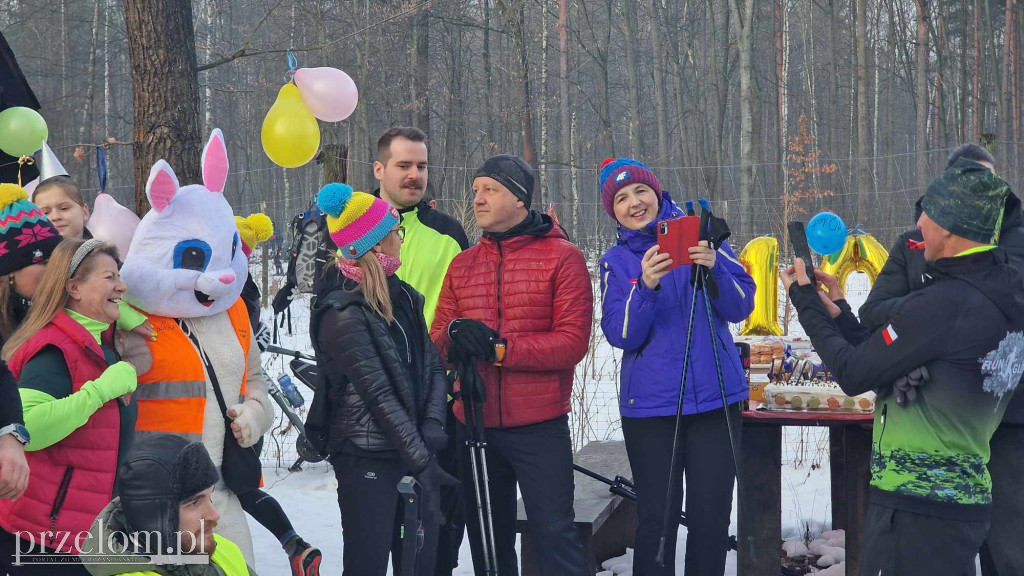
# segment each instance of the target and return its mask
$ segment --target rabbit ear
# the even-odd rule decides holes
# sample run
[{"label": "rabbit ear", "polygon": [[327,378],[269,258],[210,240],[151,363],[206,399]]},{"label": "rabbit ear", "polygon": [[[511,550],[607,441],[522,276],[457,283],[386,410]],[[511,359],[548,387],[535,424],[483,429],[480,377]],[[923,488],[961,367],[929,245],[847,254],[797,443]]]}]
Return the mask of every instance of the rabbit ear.
[{"label": "rabbit ear", "polygon": [[156,162],[152,168],[146,187],[146,194],[153,208],[159,213],[165,213],[179,189],[178,181],[173,171],[166,161],[162,159]]},{"label": "rabbit ear", "polygon": [[204,149],[202,157],[202,169],[204,185],[208,190],[222,194],[226,181],[229,165],[223,133],[219,128],[214,128],[209,140]]}]

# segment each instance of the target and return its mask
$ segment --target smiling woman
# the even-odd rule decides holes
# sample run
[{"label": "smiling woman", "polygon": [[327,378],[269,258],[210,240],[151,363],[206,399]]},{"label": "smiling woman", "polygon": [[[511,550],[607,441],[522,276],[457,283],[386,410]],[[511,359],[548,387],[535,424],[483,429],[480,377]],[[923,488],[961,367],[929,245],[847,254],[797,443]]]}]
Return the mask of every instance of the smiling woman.
[{"label": "smiling woman", "polygon": [[[53,533],[46,547],[56,554],[75,554],[75,539],[62,536],[87,531],[92,520],[113,497],[115,473],[121,455],[127,451],[134,431],[137,408],[130,395],[137,387],[137,373],[131,364],[119,360],[113,344],[113,324],[120,317],[119,304],[125,288],[119,277],[116,247],[96,240],[64,240],[53,252],[35,294],[29,315],[3,348],[2,356],[18,380],[25,421],[31,438],[26,448],[30,472],[29,488],[18,501],[0,500],[0,523],[8,534],[0,533],[0,558],[10,558],[4,546],[16,546],[18,534]],[[79,564],[66,568],[68,574],[86,573]],[[63,513],[65,501],[74,506],[74,514]]]}]

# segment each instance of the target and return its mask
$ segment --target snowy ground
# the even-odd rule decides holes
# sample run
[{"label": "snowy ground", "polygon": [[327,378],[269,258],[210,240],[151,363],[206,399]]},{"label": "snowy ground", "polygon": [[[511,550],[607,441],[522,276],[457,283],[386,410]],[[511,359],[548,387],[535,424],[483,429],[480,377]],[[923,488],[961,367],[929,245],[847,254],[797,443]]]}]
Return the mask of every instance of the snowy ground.
[{"label": "snowy ground", "polygon": [[[291,473],[286,468],[295,460],[294,437],[283,423],[271,433],[264,451],[265,490],[277,498],[289,515],[297,531],[313,544],[319,546],[324,553],[323,574],[341,574],[342,538],[334,475],[327,464],[304,465],[302,472]],[[808,532],[814,537],[831,528],[830,488],[827,429],[807,428],[786,428],[783,437],[783,539],[801,538]],[[578,447],[591,440],[621,439],[617,408],[617,376],[619,355],[600,336],[600,327],[595,323],[596,335],[589,355],[577,370],[577,390],[574,396],[573,433]],[[266,530],[250,519],[256,553],[257,569],[260,573],[277,575],[289,573],[287,560],[275,538]],[[293,306],[293,334],[282,334],[281,346],[309,352],[308,308],[297,302]],[[856,311],[866,297],[869,283],[864,275],[856,274],[849,280],[847,296]],[[264,356],[264,366],[273,378],[287,369],[287,363],[278,357]],[[464,543],[457,575],[472,575],[472,570],[468,547]],[[687,529],[679,528],[676,564],[681,575]],[[736,553],[729,552],[726,575],[736,574]],[[803,336],[798,323],[794,319],[790,324],[790,336]],[[731,532],[736,533],[736,519],[734,507]],[[312,397],[310,390],[303,390],[307,403]],[[265,314],[265,320],[269,320],[269,309]]]}]

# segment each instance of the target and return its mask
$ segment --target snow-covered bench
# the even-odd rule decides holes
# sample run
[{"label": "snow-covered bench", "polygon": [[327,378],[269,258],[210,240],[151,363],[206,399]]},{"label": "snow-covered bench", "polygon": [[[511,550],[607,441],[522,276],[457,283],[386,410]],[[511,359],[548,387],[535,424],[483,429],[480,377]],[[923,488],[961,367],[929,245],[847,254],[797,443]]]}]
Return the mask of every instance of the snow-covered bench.
[{"label": "snow-covered bench", "polygon": [[[608,485],[586,476],[579,472],[575,472],[575,492],[574,497],[575,523],[580,533],[581,541],[588,558],[592,575],[599,571],[601,562],[625,554],[626,547],[633,548],[637,521],[635,504],[609,492]],[[611,478],[617,476],[632,477],[623,442],[591,442],[574,455],[574,462],[598,474]],[[539,576],[540,572],[522,500],[518,501],[517,532],[522,533],[521,560],[522,576]]]}]

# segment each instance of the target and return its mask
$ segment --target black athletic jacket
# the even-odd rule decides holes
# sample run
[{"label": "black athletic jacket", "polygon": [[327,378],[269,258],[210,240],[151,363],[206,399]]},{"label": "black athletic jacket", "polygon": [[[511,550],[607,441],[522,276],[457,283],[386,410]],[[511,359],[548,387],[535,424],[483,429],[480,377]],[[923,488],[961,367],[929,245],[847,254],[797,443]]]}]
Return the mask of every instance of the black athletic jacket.
[{"label": "black athletic jacket", "polygon": [[342,453],[375,453],[380,457],[398,457],[413,471],[423,469],[430,457],[419,430],[424,419],[432,418],[443,424],[446,418],[446,398],[448,380],[423,318],[423,296],[393,275],[388,281],[395,321],[389,325],[369,307],[361,291],[350,281],[339,283],[318,298],[311,317],[310,331],[318,365],[323,372],[306,424],[307,432],[314,444],[333,457]]},{"label": "black athletic jacket", "polygon": [[[991,501],[991,481],[986,466],[990,454],[989,443],[1010,400],[1006,396],[1020,383],[1024,345],[1018,332],[1024,328],[1024,282],[1016,269],[1008,264],[1005,250],[999,249],[939,260],[925,269],[929,279],[924,287],[908,295],[882,329],[872,332],[858,326],[847,305],[837,320],[830,319],[813,286],[792,286],[789,292],[802,326],[843,391],[853,396],[875,388],[881,395],[876,403],[871,468],[872,502],[918,513],[962,520],[982,520],[988,517]],[[893,381],[924,365],[930,374],[912,403],[898,404],[890,390]]]},{"label": "black athletic jacket", "polygon": [[[895,312],[907,297],[924,286],[925,262],[922,249],[914,250],[911,244],[924,241],[920,231],[914,229],[901,234],[889,252],[889,258],[875,282],[866,301],[859,310],[859,318],[862,325],[873,332],[884,326],[891,320]],[[1011,192],[1007,199],[998,245],[1006,251],[1010,264],[1024,275],[1024,215],[1019,198]],[[1024,425],[1024,394],[1018,394],[1007,409],[1004,419],[1006,423]],[[916,216],[920,216],[920,200],[918,200]]]}]

